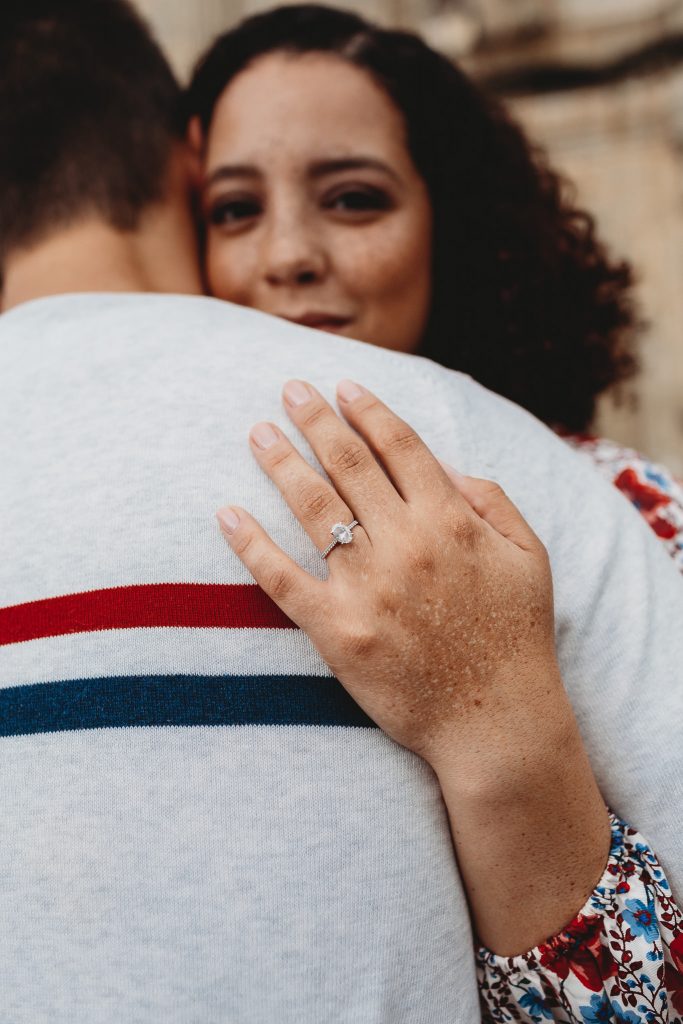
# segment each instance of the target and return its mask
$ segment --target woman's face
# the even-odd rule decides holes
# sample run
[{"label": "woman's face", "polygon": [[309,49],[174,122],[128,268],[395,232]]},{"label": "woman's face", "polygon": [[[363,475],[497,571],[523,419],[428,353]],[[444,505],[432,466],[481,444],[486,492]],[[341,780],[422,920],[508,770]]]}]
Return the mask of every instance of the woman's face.
[{"label": "woman's face", "polygon": [[407,150],[403,118],[390,99],[367,73],[334,56],[316,53],[299,56],[272,54],[258,59],[234,79],[217,102],[207,141],[203,203],[207,226],[207,278],[212,295],[281,317],[392,349],[413,352],[418,346],[428,319],[431,294],[432,213],[427,189]]}]

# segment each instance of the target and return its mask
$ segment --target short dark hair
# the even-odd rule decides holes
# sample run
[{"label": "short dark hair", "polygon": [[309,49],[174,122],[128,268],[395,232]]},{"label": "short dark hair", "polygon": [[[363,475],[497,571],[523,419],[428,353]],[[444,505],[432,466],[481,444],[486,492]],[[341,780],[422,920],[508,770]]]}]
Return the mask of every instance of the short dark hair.
[{"label": "short dark hair", "polygon": [[0,15],[0,263],[13,248],[29,246],[55,228],[62,227],[92,211],[119,230],[135,229],[142,209],[162,196],[173,137],[182,132],[182,93],[167,62],[146,25],[126,0],[3,0]]},{"label": "short dark hair", "polygon": [[596,234],[592,216],[576,206],[569,185],[550,167],[542,150],[533,145],[497,99],[487,95],[457,67],[413,34],[382,29],[351,13],[317,5],[281,7],[250,18],[220,37],[197,64],[187,97],[188,113],[199,115],[205,130],[209,127],[216,102],[230,81],[260,55],[279,51],[293,53],[330,52],[368,72],[381,85],[404,116],[410,154],[428,188],[434,213],[433,309],[419,353],[470,374],[485,385],[520,404],[551,425],[572,430],[585,430],[594,416],[596,396],[612,385],[633,375],[637,367],[632,348],[640,328],[631,297],[633,278],[629,263],[611,260]]}]

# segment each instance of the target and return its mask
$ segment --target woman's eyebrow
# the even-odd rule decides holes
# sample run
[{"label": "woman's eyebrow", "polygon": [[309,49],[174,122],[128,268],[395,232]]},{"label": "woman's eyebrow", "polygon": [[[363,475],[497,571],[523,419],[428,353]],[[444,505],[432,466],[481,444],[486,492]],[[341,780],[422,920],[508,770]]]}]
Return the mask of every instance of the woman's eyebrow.
[{"label": "woman's eyebrow", "polygon": [[221,165],[208,174],[205,180],[205,187],[222,180],[247,177],[263,177],[262,172],[256,167],[252,165],[242,164],[237,164],[233,165]]},{"label": "woman's eyebrow", "polygon": [[[309,172],[310,177],[315,179],[339,172],[350,170],[374,169],[383,172],[400,184],[401,180],[399,176],[390,165],[374,157],[366,156],[355,156],[353,157],[333,158],[315,161],[310,165]],[[264,173],[256,166],[247,164],[225,164],[216,168],[205,178],[205,188],[219,181],[245,177],[262,178]]]},{"label": "woman's eyebrow", "polygon": [[387,164],[376,158],[363,155],[359,156],[316,161],[311,165],[309,173],[312,178],[317,178],[334,173],[347,170],[377,169],[385,173],[400,183],[400,179],[396,172]]}]

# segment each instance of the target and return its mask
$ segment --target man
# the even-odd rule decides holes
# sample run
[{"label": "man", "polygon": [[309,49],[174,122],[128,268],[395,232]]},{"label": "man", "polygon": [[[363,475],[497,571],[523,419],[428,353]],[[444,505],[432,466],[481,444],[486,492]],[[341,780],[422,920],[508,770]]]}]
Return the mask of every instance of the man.
[{"label": "man", "polygon": [[680,579],[632,510],[533,419],[469,381],[432,364],[300,328],[201,297],[188,201],[193,165],[181,142],[176,84],[144,28],[119,0],[65,0],[4,13],[0,61],[0,228],[4,314],[0,321],[0,426],[3,487],[0,499],[0,809],[0,1007],[11,1024],[119,1022],[415,1022],[471,1024],[479,1014],[467,914],[438,787],[426,764],[371,727],[306,640],[263,596],[217,532],[213,512],[227,501],[252,509],[274,539],[310,572],[322,575],[321,557],[284,508],[245,448],[247,429],[259,417],[287,426],[278,402],[283,381],[304,375],[326,393],[341,376],[362,380],[408,418],[440,456],[463,470],[499,479],[540,534],[554,562],[560,663],[606,800],[650,837],[674,883],[683,883],[683,846],[676,833],[683,806],[677,756],[681,631],[670,628],[683,614]]}]

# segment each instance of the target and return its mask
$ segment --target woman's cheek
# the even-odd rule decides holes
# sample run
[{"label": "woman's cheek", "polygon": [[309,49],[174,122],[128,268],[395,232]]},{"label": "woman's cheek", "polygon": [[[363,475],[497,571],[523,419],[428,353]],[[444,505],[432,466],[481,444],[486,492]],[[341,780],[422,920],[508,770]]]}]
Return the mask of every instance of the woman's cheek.
[{"label": "woman's cheek", "polygon": [[221,247],[209,232],[207,239],[205,254],[205,269],[206,281],[209,293],[216,297],[224,299],[229,298],[230,282],[226,274],[224,266],[224,255]]},{"label": "woman's cheek", "polygon": [[367,238],[348,261],[348,276],[353,276],[356,293],[363,306],[362,340],[384,347],[406,351],[415,351],[419,346],[427,323],[431,298],[431,254],[429,245],[416,244],[416,235],[410,236],[407,231],[384,232],[381,237]]},{"label": "woman's cheek", "polygon": [[228,242],[224,239],[209,236],[207,246],[206,269],[207,286],[211,295],[240,305],[251,305],[249,290],[250,275],[246,273],[244,259],[240,258],[239,247],[235,242]]}]

